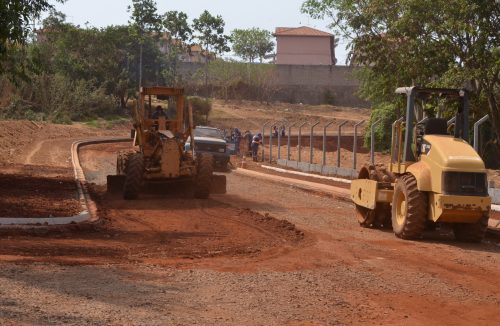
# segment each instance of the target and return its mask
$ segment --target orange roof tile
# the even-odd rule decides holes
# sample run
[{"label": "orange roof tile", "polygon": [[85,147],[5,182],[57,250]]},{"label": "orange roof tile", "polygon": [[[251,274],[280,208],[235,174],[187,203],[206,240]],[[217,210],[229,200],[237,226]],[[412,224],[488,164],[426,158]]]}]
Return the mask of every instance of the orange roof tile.
[{"label": "orange roof tile", "polygon": [[321,36],[330,37],[334,35],[332,34],[312,28],[306,26],[302,26],[300,27],[293,28],[287,27],[277,27],[274,34],[276,36]]}]

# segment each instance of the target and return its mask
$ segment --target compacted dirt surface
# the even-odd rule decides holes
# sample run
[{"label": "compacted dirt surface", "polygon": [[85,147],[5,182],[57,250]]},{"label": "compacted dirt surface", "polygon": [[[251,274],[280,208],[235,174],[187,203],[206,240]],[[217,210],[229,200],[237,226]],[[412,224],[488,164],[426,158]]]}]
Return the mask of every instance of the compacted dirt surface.
[{"label": "compacted dirt surface", "polygon": [[0,165],[0,217],[66,217],[76,215],[81,212],[82,208],[77,196],[77,188],[73,177],[69,176],[67,169],[59,169],[52,167],[28,165]]},{"label": "compacted dirt surface", "polygon": [[[355,220],[353,204],[342,197],[332,197],[304,191],[285,184],[272,183],[264,178],[250,178],[234,172],[227,173],[228,191],[226,195],[213,195],[207,200],[193,200],[189,194],[172,187],[164,190],[146,191],[135,201],[124,201],[119,194],[105,192],[105,175],[114,173],[115,151],[129,147],[129,143],[85,146],[80,150],[80,158],[101,218],[98,223],[39,229],[0,229],[0,325],[324,325],[499,325],[500,287],[497,281],[500,258],[500,242],[489,236],[480,244],[457,243],[448,228],[426,233],[421,241],[405,241],[395,238],[392,232],[360,228]],[[64,175],[66,164],[49,163],[40,172],[52,180]],[[68,146],[55,141],[51,147],[62,155]],[[0,167],[1,171],[20,172],[11,163]],[[19,153],[11,157],[17,162],[27,158]],[[35,154],[32,163],[40,162],[41,158]]]}]

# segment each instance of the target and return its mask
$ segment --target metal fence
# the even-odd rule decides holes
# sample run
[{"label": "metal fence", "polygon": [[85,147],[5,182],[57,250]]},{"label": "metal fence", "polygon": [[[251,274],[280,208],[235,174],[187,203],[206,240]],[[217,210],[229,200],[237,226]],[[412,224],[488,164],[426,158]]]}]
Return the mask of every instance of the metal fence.
[{"label": "metal fence", "polygon": [[[356,177],[358,172],[358,155],[360,148],[358,141],[359,136],[359,128],[367,123],[365,120],[357,121],[350,121],[353,127],[353,131],[352,135],[343,137],[342,133],[344,128],[349,121],[334,120],[328,121],[322,124],[318,121],[306,121],[291,123],[282,120],[268,121],[262,125],[263,144],[261,154],[261,161],[276,162],[279,164],[308,172],[317,172],[322,174],[349,177]],[[370,163],[375,164],[375,152],[376,144],[375,129],[382,119],[379,119],[366,126],[370,131],[370,142],[368,150]],[[348,166],[342,166],[342,162],[341,155],[342,149],[351,146],[341,143],[352,136],[352,165]],[[480,126],[490,118],[486,115],[480,119],[474,124],[473,142],[473,146],[478,152]],[[328,145],[332,145],[335,140],[337,142],[336,146],[337,152],[335,165],[328,161],[327,156],[327,152]],[[315,154],[314,137],[322,139],[321,149],[315,149],[322,152],[322,158],[319,164],[314,162]],[[303,138],[309,136],[309,156],[307,160],[302,157],[303,147]],[[294,161],[291,154],[292,140],[296,137],[297,149],[297,156]],[[287,140],[285,146],[283,143],[282,126],[287,132],[285,136]],[[275,137],[277,140],[277,154],[275,158],[273,151]],[[338,132],[329,134],[328,129],[336,126]],[[277,135],[273,133],[273,126],[280,126],[279,131]],[[316,134],[314,129],[322,127],[322,134]],[[455,123],[454,118],[448,121],[450,128]],[[282,150],[286,145],[286,155],[283,159]],[[304,135],[303,131],[306,126],[309,130]]]}]

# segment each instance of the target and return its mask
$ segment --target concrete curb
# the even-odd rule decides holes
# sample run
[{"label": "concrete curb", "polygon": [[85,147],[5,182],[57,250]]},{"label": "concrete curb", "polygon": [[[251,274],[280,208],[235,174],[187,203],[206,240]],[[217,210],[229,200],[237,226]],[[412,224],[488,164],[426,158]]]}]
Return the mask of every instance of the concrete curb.
[{"label": "concrete curb", "polygon": [[44,228],[57,225],[66,225],[86,222],[91,223],[99,220],[97,213],[97,207],[95,203],[89,195],[87,182],[78,156],[80,147],[104,143],[110,143],[130,141],[130,138],[114,137],[106,137],[94,139],[75,141],[71,146],[71,156],[75,179],[77,186],[78,197],[83,211],[77,215],[68,217],[31,218],[20,218],[4,217],[0,218],[0,228]]},{"label": "concrete curb", "polygon": [[277,182],[285,185],[292,186],[302,189],[311,191],[315,191],[329,195],[340,196],[347,198],[349,198],[350,193],[349,189],[322,184],[318,183],[279,176],[263,173],[245,169],[238,168],[232,172],[234,173],[250,177],[253,177],[261,179],[272,182]]}]

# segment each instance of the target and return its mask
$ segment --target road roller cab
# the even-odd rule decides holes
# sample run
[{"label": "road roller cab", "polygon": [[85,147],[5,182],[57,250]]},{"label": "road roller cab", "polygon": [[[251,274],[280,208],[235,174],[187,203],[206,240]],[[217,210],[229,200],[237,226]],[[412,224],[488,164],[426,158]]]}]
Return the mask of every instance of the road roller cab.
[{"label": "road roller cab", "polygon": [[[426,227],[431,227],[437,223],[452,223],[456,239],[466,241],[481,241],[486,230],[491,200],[487,192],[487,176],[484,163],[480,157],[468,143],[468,103],[467,94],[464,90],[406,87],[397,89],[396,92],[407,96],[406,116],[393,123],[392,130],[391,162],[389,168],[382,165],[366,165],[360,171],[358,179],[353,181],[351,187],[351,197],[356,205],[358,220],[363,227],[386,227],[391,225],[396,235],[405,239],[420,238]],[[455,113],[456,124],[449,126],[446,119],[425,117],[424,109],[432,99],[456,106]]]}]

